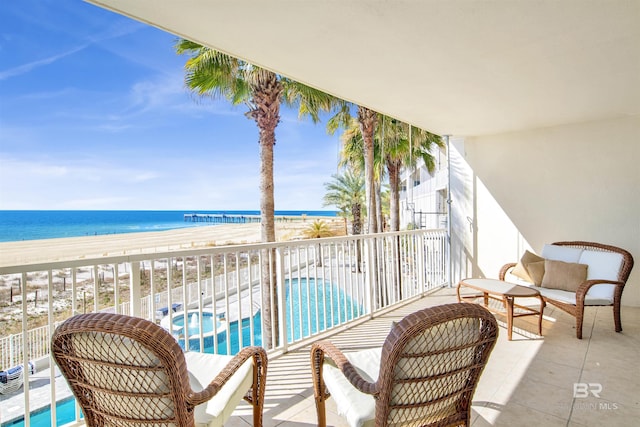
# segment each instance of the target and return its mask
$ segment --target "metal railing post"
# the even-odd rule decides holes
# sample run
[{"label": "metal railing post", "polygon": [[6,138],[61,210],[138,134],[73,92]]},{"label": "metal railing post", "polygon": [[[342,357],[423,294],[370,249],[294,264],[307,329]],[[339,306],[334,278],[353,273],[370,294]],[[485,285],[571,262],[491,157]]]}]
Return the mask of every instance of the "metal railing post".
[{"label": "metal railing post", "polygon": [[275,249],[276,265],[277,297],[278,311],[278,332],[279,339],[278,341],[282,347],[283,352],[287,353],[288,347],[287,336],[286,332],[287,328],[286,321],[287,318],[286,293],[284,282],[285,272],[284,257],[282,248],[278,247]]},{"label": "metal railing post", "polygon": [[374,277],[375,273],[371,267],[373,265],[372,258],[372,253],[373,249],[369,238],[364,238],[362,239],[364,250],[364,257],[366,261],[364,266],[365,270],[364,274],[365,280],[365,291],[368,296],[367,303],[367,312],[369,313],[369,317],[373,317],[374,306],[375,300],[375,290],[373,285]]},{"label": "metal railing post", "polygon": [[140,262],[131,262],[130,265],[130,316],[143,317],[141,314],[141,290],[140,267]]}]

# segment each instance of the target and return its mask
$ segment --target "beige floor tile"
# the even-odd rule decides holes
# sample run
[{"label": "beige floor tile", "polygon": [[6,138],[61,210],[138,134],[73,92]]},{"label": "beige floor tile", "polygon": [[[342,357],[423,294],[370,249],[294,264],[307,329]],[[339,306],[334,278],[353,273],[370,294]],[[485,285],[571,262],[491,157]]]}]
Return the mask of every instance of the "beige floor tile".
[{"label": "beige floor tile", "polygon": [[629,405],[625,405],[603,399],[588,398],[586,399],[577,399],[573,406],[571,417],[571,422],[589,426],[625,427],[638,425],[638,420],[640,420],[640,409]]},{"label": "beige floor tile", "polygon": [[277,419],[282,421],[278,426],[305,425],[317,425],[317,415],[315,406],[313,401],[305,400],[293,405],[279,415]]},{"label": "beige floor tile", "polygon": [[545,337],[544,343],[536,354],[536,358],[545,360],[570,367],[582,367],[584,363],[585,355],[588,349],[589,345],[588,339],[578,340],[574,335],[559,337]]},{"label": "beige floor tile", "polygon": [[566,419],[558,418],[543,412],[538,411],[529,407],[520,405],[515,403],[512,403],[507,406],[500,408],[479,408],[480,416],[474,419],[472,427],[499,426],[505,426],[509,427],[523,425],[536,425],[548,427],[566,427]]},{"label": "beige floor tile", "polygon": [[253,426],[253,422],[252,417],[246,418],[238,416],[232,415],[227,421],[224,425],[226,427],[246,427]]},{"label": "beige floor tile", "polygon": [[344,418],[337,413],[337,409],[336,407],[335,400],[330,398],[330,399],[326,401],[326,415],[327,425],[330,427],[332,426],[337,427],[347,427],[348,425],[345,418]]},{"label": "beige floor tile", "polygon": [[590,369],[585,369],[582,373],[580,382],[594,385],[586,387],[595,390],[601,398],[619,404],[634,406],[640,409],[640,373],[638,368],[617,369],[610,366],[601,366],[600,368]]},{"label": "beige floor tile", "polygon": [[264,426],[267,427],[272,427],[291,419],[295,419],[299,413],[307,411],[313,406],[315,411],[315,407],[312,398],[310,399],[299,394],[293,394],[289,396],[283,396],[278,399],[265,399]]},{"label": "beige floor tile", "polygon": [[548,414],[563,419],[568,419],[570,415],[571,405],[573,401],[573,388],[571,385],[567,387],[559,387],[541,382],[532,380],[528,378],[524,378],[519,384],[512,396],[509,405],[515,403],[532,409],[536,411]]},{"label": "beige floor tile", "polygon": [[573,384],[580,381],[581,373],[581,367],[567,366],[566,364],[558,363],[545,359],[539,358],[534,358],[527,369],[526,376],[529,379],[551,385],[559,388],[563,388],[568,390],[572,390]]}]

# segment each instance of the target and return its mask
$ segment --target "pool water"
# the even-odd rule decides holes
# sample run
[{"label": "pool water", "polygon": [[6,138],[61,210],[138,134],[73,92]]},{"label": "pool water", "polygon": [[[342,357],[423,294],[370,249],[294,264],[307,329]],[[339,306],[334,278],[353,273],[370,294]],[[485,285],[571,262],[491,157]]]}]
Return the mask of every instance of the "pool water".
[{"label": "pool water", "polygon": [[[288,342],[292,342],[352,319],[361,314],[363,309],[335,285],[328,283],[319,283],[316,287],[314,279],[294,279],[286,283],[287,337]],[[254,324],[253,345],[262,345],[261,314],[259,310],[252,318],[246,318],[239,322],[230,322],[228,330],[230,354],[236,354],[240,349],[240,341],[243,347],[252,345],[251,322]],[[205,353],[214,353],[213,314],[204,312],[202,322],[192,320],[187,313],[187,320],[189,335],[198,335],[198,338],[189,338],[189,350],[200,351],[199,327],[196,323],[202,323],[203,333],[210,335],[203,338]],[[56,425],[58,426],[72,422],[75,418],[75,399],[71,397],[56,403]],[[50,406],[31,412],[31,426],[51,426]],[[219,354],[227,354],[227,331],[221,331],[215,337]],[[2,423],[1,427],[24,427],[24,419],[17,419],[7,423]],[[174,319],[174,326],[184,327],[184,316],[180,319]],[[185,349],[184,339],[178,339],[180,346]]]},{"label": "pool water", "polygon": [[[235,354],[239,352],[240,348],[240,338],[243,347],[254,345],[261,345],[261,316],[259,311],[253,318],[254,326],[254,344],[252,344],[251,337],[251,318],[244,318],[240,326],[238,321],[229,323],[229,345],[230,353],[228,353],[227,338],[227,331],[220,332],[216,335],[211,334],[203,337],[204,353],[231,354]],[[189,350],[194,351],[201,351],[200,346],[200,338],[199,335],[189,337]],[[185,338],[177,338],[179,344],[184,350],[185,346]],[[214,339],[217,343],[217,353],[215,350],[215,346]]]},{"label": "pool water", "polygon": [[[202,317],[201,319],[198,312],[187,313],[187,331],[190,336],[199,334],[202,327],[203,334],[209,334],[214,331],[213,322],[214,317],[213,313],[205,312],[202,313]],[[184,314],[173,316],[174,334],[184,334],[184,329],[185,323]],[[221,323],[218,320],[216,327],[218,331],[221,327]]]},{"label": "pool water", "polygon": [[[56,403],[56,426],[67,424],[73,422],[75,419],[75,398],[69,397]],[[39,427],[42,426],[51,426],[51,420],[50,405],[31,413],[30,420],[31,425]],[[20,418],[6,423],[2,423],[2,427],[20,427],[24,426],[24,418]]]},{"label": "pool water", "polygon": [[353,319],[362,313],[362,309],[344,292],[335,285],[319,283],[316,287],[314,280],[310,278],[308,285],[306,279],[293,279],[286,285],[286,302],[288,318],[287,341],[293,342]]},{"label": "pool water", "polygon": [[[314,279],[295,279],[286,282],[287,342],[293,342],[350,320],[362,313],[362,309],[345,293],[336,286],[327,282],[316,285]],[[212,334],[203,337],[204,352],[222,354],[236,354],[239,350],[241,341],[243,347],[254,345],[262,345],[261,314],[259,310],[252,318],[244,318],[240,325],[236,322],[232,322],[229,326],[229,345],[231,352],[227,353],[227,331],[219,332],[216,337]],[[198,330],[195,336],[189,336],[189,350],[194,351],[201,351]],[[205,319],[204,331],[212,330],[212,320]],[[181,347],[185,349],[185,339],[177,337]],[[252,336],[251,332],[251,322],[255,328]],[[202,313],[206,315],[213,317],[211,313]],[[217,352],[214,350],[217,341]]]}]

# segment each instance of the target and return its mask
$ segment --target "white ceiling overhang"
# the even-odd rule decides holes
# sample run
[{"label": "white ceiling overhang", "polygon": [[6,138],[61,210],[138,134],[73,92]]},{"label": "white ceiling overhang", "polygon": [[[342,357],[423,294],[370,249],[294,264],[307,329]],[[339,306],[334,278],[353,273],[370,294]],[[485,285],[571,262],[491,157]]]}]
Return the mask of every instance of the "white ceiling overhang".
[{"label": "white ceiling overhang", "polygon": [[87,0],[92,3],[211,47],[353,102],[440,134],[484,135],[638,115],[640,111],[640,0],[404,0],[352,1],[338,0]]}]

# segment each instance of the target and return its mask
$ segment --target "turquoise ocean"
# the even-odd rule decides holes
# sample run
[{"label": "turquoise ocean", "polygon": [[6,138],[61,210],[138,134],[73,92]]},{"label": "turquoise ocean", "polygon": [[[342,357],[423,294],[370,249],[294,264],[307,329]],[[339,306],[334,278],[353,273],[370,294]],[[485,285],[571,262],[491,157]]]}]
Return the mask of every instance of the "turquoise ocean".
[{"label": "turquoise ocean", "polygon": [[[211,226],[211,223],[201,222],[189,222],[184,220],[184,215],[194,214],[235,215],[260,215],[259,211],[246,210],[178,211],[164,211],[70,210],[0,210],[0,242],[101,235],[143,232],[168,230],[191,227]],[[336,216],[336,211],[275,211],[276,216]]]}]

